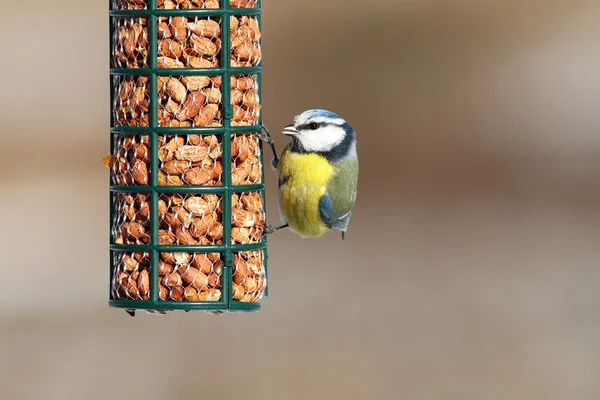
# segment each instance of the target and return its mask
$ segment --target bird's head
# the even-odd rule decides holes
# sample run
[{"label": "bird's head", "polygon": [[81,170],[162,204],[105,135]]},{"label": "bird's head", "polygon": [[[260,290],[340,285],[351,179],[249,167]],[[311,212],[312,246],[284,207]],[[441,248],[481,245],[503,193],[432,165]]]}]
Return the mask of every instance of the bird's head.
[{"label": "bird's head", "polygon": [[295,146],[297,151],[302,152],[311,152],[320,153],[335,158],[342,158],[346,156],[355,149],[356,134],[353,128],[342,118],[336,114],[330,111],[319,109],[313,109],[304,112],[296,117],[293,123],[284,128],[283,134],[293,137],[292,142]]}]

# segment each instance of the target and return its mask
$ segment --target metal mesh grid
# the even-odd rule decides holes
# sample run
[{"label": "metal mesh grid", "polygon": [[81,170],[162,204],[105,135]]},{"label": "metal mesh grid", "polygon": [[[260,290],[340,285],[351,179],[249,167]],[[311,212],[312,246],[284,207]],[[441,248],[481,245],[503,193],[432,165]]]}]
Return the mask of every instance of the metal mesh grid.
[{"label": "metal mesh grid", "polygon": [[164,127],[222,127],[223,111],[222,97],[219,83],[207,76],[196,76],[161,76],[157,77],[159,102],[159,126]]},{"label": "metal mesh grid", "polygon": [[233,300],[239,302],[244,302],[255,303],[260,301],[264,295],[267,282],[266,279],[264,265],[264,252],[259,250],[257,251],[244,251],[234,254],[233,281],[232,289],[233,293]]},{"label": "metal mesh grid", "polygon": [[222,300],[222,287],[221,282],[223,271],[223,263],[221,253],[161,253],[159,264],[159,274],[160,280],[159,297],[161,301],[214,302]]},{"label": "metal mesh grid", "polygon": [[223,182],[222,148],[221,137],[214,135],[203,135],[192,134],[188,135],[160,135],[158,141],[159,175],[158,182],[159,186],[222,186]]},{"label": "metal mesh grid", "polygon": [[111,5],[111,128],[111,276],[110,305],[130,310],[142,309],[149,312],[164,313],[174,310],[202,310],[215,313],[259,310],[261,299],[268,294],[267,275],[266,238],[262,238],[266,209],[264,198],[264,171],[262,145],[258,138],[262,121],[260,100],[262,60],[259,1],[239,0],[112,0]]},{"label": "metal mesh grid", "polygon": [[262,155],[260,143],[257,133],[240,133],[232,135],[231,150],[232,161],[231,165],[232,171],[232,185],[250,185],[259,184],[262,180]]},{"label": "metal mesh grid", "polygon": [[255,75],[246,74],[242,75],[233,75],[231,78],[231,91],[230,98],[233,105],[233,111],[232,126],[247,126],[256,125],[260,118],[260,113],[261,107],[260,102],[260,98],[258,94],[258,77]]},{"label": "metal mesh grid", "polygon": [[262,51],[260,43],[261,34],[258,19],[256,16],[241,15],[243,16],[231,16],[230,20],[231,42],[231,47],[232,51],[230,56],[231,58],[230,62],[232,67],[249,67],[258,65],[262,58]]},{"label": "metal mesh grid", "polygon": [[111,9],[120,10],[144,10],[148,8],[149,4],[149,0],[111,0]]},{"label": "metal mesh grid", "polygon": [[159,244],[170,245],[222,245],[224,232],[222,216],[223,212],[222,197],[216,194],[199,194],[193,195],[176,193],[178,194],[162,194],[158,202],[159,220]]},{"label": "metal mesh grid", "polygon": [[112,21],[114,28],[112,39],[112,45],[111,66],[117,68],[148,68],[149,43],[148,24],[148,19],[144,17],[113,17]]},{"label": "metal mesh grid", "polygon": [[245,192],[243,193],[234,193],[232,196],[232,222],[231,239],[233,244],[244,244],[257,243],[261,241],[265,223],[264,202],[261,192]]},{"label": "metal mesh grid", "polygon": [[111,177],[113,185],[119,185],[128,186],[137,185],[148,186],[150,179],[150,135],[133,135],[129,136],[113,135],[113,145],[111,154],[113,161],[111,166]]},{"label": "metal mesh grid", "polygon": [[148,300],[150,295],[150,280],[151,254],[142,252],[114,252],[112,259],[115,269],[114,275],[111,286],[111,291],[113,298],[137,300]]},{"label": "metal mesh grid", "polygon": [[218,68],[221,64],[220,58],[222,47],[222,43],[220,38],[222,30],[220,17],[177,16],[170,16],[168,17],[158,17],[157,31],[158,35],[158,48],[157,52],[159,65],[167,65],[171,68]]},{"label": "metal mesh grid", "polygon": [[113,111],[114,125],[119,126],[125,126],[148,127],[150,114],[150,85],[148,76],[124,75],[113,76],[113,90],[115,94],[113,98]]},{"label": "metal mesh grid", "polygon": [[151,225],[151,206],[148,193],[113,193],[112,204],[112,239],[115,244],[128,244],[137,245],[150,243]]}]

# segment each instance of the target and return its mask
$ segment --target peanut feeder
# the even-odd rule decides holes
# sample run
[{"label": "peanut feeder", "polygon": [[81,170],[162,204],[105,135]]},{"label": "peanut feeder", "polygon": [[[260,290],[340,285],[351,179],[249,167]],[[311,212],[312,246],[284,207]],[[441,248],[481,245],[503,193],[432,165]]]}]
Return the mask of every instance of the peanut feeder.
[{"label": "peanut feeder", "polygon": [[262,297],[267,296],[267,242],[262,236],[266,212],[262,143],[258,138],[262,123],[260,99],[261,91],[261,60],[260,1],[246,0],[113,0],[111,4],[111,157],[105,161],[110,168],[111,216],[111,235],[110,306],[126,309],[132,316],[136,310],[160,313],[176,310],[202,310],[216,313],[230,311],[258,311]]}]

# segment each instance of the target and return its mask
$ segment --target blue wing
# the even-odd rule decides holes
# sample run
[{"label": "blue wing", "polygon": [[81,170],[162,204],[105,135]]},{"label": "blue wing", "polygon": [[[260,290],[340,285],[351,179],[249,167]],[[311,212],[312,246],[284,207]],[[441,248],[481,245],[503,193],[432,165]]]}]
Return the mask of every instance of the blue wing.
[{"label": "blue wing", "polygon": [[319,200],[320,215],[326,225],[330,228],[334,228],[344,232],[347,229],[351,215],[350,211],[343,215],[336,215],[333,208],[332,204],[331,199],[327,191]]}]

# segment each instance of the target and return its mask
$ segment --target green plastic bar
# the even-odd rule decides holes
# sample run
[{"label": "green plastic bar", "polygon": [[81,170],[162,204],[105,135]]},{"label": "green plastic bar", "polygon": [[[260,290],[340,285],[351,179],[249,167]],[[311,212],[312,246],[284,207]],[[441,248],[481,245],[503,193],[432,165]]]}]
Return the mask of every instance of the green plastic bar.
[{"label": "green plastic bar", "polygon": [[[112,187],[111,190],[115,192],[127,193],[130,192],[151,192],[156,191],[160,194],[223,194],[225,190],[222,186],[160,186],[120,186]],[[140,189],[144,187],[144,191]]]},{"label": "green plastic bar", "polygon": [[[115,68],[110,71],[110,75],[129,75],[133,74],[138,75],[149,75],[153,73],[160,75],[200,75],[213,76],[222,75],[228,71],[224,68],[157,68]],[[233,74],[257,74],[261,72],[260,67],[238,67],[234,68],[230,68]]]},{"label": "green plastic bar", "polygon": [[[121,304],[125,308],[137,308],[165,310],[173,309],[177,310],[194,309],[203,309],[207,310],[216,309],[227,309],[227,304],[224,300],[218,301],[206,301],[190,302],[184,301],[180,302],[174,301],[164,301],[160,300],[156,301],[123,299],[125,300],[117,300],[113,303]],[[194,304],[194,308],[190,306]]]},{"label": "green plastic bar", "polygon": [[[158,271],[159,259],[159,253],[156,249],[158,242],[159,219],[158,206],[158,194],[155,189],[158,184],[158,135],[154,132],[158,125],[158,121],[157,76],[154,74],[150,74],[150,111],[149,122],[151,129],[151,174],[150,172],[152,190],[151,203],[151,245],[153,249],[151,253],[151,280],[150,284],[151,294],[150,300],[156,303],[159,299],[159,275]],[[156,56],[158,47],[157,18],[150,18],[149,23],[149,33],[150,37],[149,46],[149,64],[152,69],[156,68],[157,58]],[[153,10],[156,6],[156,0],[149,0],[149,7]]]},{"label": "green plastic bar", "polygon": [[[154,68],[116,68],[111,70],[111,75],[129,75],[133,74],[138,75],[149,75],[154,73],[160,75],[198,75],[215,76],[220,75],[226,72],[223,68],[215,68],[211,69],[203,68],[160,68],[156,67]],[[157,20],[154,17],[153,20]]]},{"label": "green plastic bar", "polygon": [[[226,9],[168,9],[170,10],[161,9],[151,10],[150,8],[141,10],[110,10],[109,15],[113,17],[138,17],[161,16],[202,16],[206,17],[213,16],[224,16],[229,6],[228,1],[224,0],[225,4],[224,5]],[[257,15],[261,13],[261,8],[233,8],[231,14],[234,15]]]},{"label": "green plastic bar", "polygon": [[[148,193],[158,191],[160,195],[161,193],[169,194],[219,194],[226,195],[228,190],[226,186],[161,186],[158,185],[154,186],[111,186],[110,191],[118,193],[139,193],[137,192]],[[260,183],[252,185],[234,186],[234,191],[232,193],[261,191],[263,187]]]},{"label": "green plastic bar", "polygon": [[116,193],[148,193],[152,192],[152,187],[150,186],[111,186],[109,191]]},{"label": "green plastic bar", "polygon": [[[197,127],[158,127],[153,129],[154,132],[160,135],[187,135],[191,134],[214,135],[221,135],[225,133],[225,129],[221,127],[209,127],[205,128]],[[145,127],[120,126],[112,128],[112,132],[123,135],[139,135],[148,134],[149,128]]]},{"label": "green plastic bar", "polygon": [[199,253],[224,252],[228,250],[235,252],[240,251],[259,250],[264,248],[266,246],[262,243],[256,243],[240,245],[234,245],[230,244],[229,247],[224,241],[224,245],[189,245],[185,246],[181,245],[160,245],[156,248],[161,252],[184,252]]},{"label": "green plastic bar", "polygon": [[[265,217],[267,214],[267,200],[265,186],[265,173],[264,150],[263,142],[259,141],[260,149],[260,157],[262,169],[261,176],[261,182],[263,186],[263,190],[261,191],[263,199],[263,210]],[[268,297],[269,282],[268,267],[268,259],[267,246],[268,238],[266,235],[262,240],[265,246],[263,253],[263,262],[265,273],[265,279],[267,283],[264,293],[264,298]],[[262,73],[259,73],[257,78],[258,80],[258,92],[260,105],[262,102]],[[262,34],[262,14],[257,14],[257,21]],[[263,113],[261,109],[259,121],[262,130],[263,118]],[[258,0],[258,7],[262,7],[262,0]],[[262,65],[262,58],[261,60],[261,67]]]},{"label": "green plastic bar", "polygon": [[188,302],[184,301],[180,302],[172,301],[158,301],[154,302],[150,300],[120,300],[113,300],[109,303],[112,307],[128,309],[139,309],[162,310],[227,310],[227,309],[239,311],[258,311],[260,308],[260,303],[233,302],[229,304],[223,301],[217,302]]},{"label": "green plastic bar", "polygon": [[[118,244],[110,244],[110,249],[114,251],[135,252],[150,252],[155,249],[160,252],[179,252],[202,253],[223,253],[227,249],[226,245],[191,245],[187,246],[177,245],[159,245],[155,247],[151,245]],[[230,245],[230,249],[234,252],[257,250],[261,250],[266,249],[266,245],[263,241],[258,243]]]},{"label": "green plastic bar", "polygon": [[213,16],[220,16],[224,15],[224,11],[221,9],[175,9],[167,10],[161,9],[153,10],[149,9],[137,10],[110,10],[109,15],[113,17],[140,17],[163,16],[206,16],[204,17]]},{"label": "green plastic bar", "polygon": [[109,11],[109,16],[114,17],[148,17],[152,15],[151,11],[149,9],[139,10],[119,10],[114,9]]},{"label": "green plastic bar", "polygon": [[231,181],[232,170],[231,165],[231,119],[233,116],[233,107],[230,103],[231,89],[230,37],[230,27],[229,0],[223,0],[222,6],[225,8],[225,14],[221,21],[222,27],[222,65],[229,73],[224,75],[222,84],[223,86],[224,111],[225,115],[224,122],[224,126],[226,130],[226,135],[223,141],[223,160],[224,186],[228,189],[225,195],[223,209],[224,236],[223,241],[226,247],[225,257],[222,272],[224,279],[222,277],[223,287],[223,297],[228,306],[232,303],[232,278],[233,256],[231,247],[232,243],[231,234],[231,208],[232,200]]},{"label": "green plastic bar", "polygon": [[229,8],[229,2],[226,0],[222,0],[224,9],[173,9],[169,10],[159,9],[152,12],[153,15],[158,16],[221,16],[226,15],[230,10],[232,15],[253,15],[262,13],[260,8]]},{"label": "green plastic bar", "polygon": [[111,236],[110,246],[109,244],[110,249],[114,251],[129,252],[150,252],[154,249],[153,248],[150,244],[146,245],[124,244],[114,244],[114,243]]},{"label": "green plastic bar", "polygon": [[[239,126],[231,127],[227,130],[223,127],[157,127],[152,130],[161,135],[185,135],[190,134],[213,135],[221,135],[228,132],[237,133],[244,133],[261,132],[261,125],[254,125],[252,126]],[[123,135],[140,135],[149,134],[151,128],[147,127],[118,126],[110,129],[112,133]]]}]

